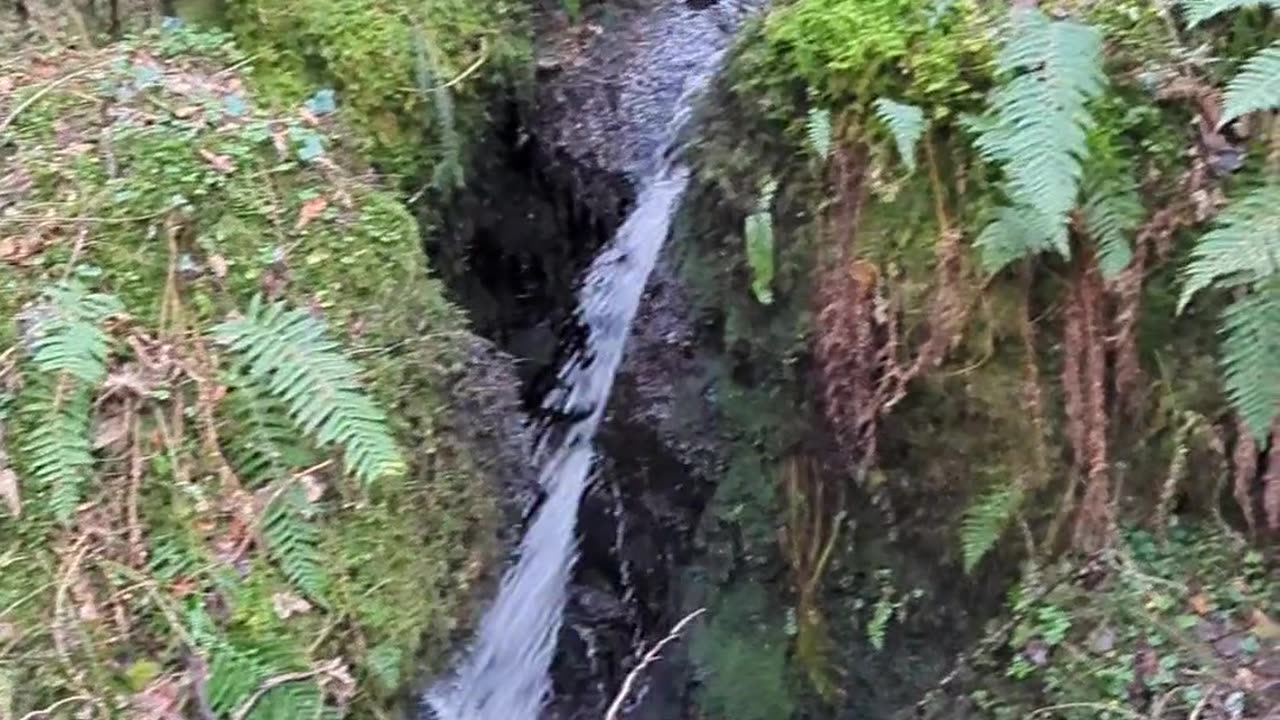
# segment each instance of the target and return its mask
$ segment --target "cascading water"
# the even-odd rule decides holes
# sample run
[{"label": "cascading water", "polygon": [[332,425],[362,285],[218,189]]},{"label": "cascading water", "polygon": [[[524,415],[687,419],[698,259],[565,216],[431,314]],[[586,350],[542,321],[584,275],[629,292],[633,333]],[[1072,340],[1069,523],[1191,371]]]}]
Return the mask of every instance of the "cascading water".
[{"label": "cascading water", "polygon": [[440,720],[537,720],[548,695],[552,663],[577,550],[575,517],[593,465],[594,442],[639,304],[689,177],[687,168],[670,159],[696,97],[715,72],[735,30],[753,2],[724,2],[717,13],[700,13],[674,1],[652,26],[656,34],[637,57],[635,71],[622,94],[627,114],[632,172],[638,192],[636,204],[609,246],[593,262],[579,293],[579,315],[588,332],[586,342],[560,369],[557,388],[543,402],[549,410],[576,418],[541,449],[540,481],[546,498],[521,542],[518,561],[505,576],[493,604],[483,618],[472,649],[451,680],[430,690],[425,703]]}]

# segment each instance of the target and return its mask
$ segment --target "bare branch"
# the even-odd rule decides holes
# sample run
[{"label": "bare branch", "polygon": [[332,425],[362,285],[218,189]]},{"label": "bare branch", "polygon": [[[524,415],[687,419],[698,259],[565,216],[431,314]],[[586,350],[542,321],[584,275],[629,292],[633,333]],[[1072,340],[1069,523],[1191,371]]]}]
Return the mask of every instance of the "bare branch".
[{"label": "bare branch", "polygon": [[630,671],[607,711],[604,720],[620,720],[623,706],[633,690],[637,681],[646,668],[660,658],[661,651],[668,645],[676,640],[687,626],[695,619],[705,613],[705,608],[701,608],[687,615],[674,626],[668,635],[654,645],[643,657],[639,664]]}]

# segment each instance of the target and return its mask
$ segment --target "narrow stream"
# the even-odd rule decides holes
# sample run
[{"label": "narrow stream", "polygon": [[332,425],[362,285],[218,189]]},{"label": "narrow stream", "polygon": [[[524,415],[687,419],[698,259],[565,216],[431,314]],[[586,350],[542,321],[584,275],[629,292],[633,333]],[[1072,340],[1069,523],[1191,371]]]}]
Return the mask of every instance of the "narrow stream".
[{"label": "narrow stream", "polygon": [[594,259],[578,294],[578,313],[588,332],[586,342],[559,370],[557,387],[544,398],[544,409],[572,420],[549,436],[537,453],[544,500],[520,545],[518,559],[504,578],[495,600],[481,621],[474,643],[452,678],[427,691],[426,706],[441,720],[538,720],[551,689],[550,668],[555,655],[573,567],[577,557],[576,521],[580,502],[592,474],[594,445],[639,304],[689,179],[689,170],[677,161],[678,141],[701,91],[713,76],[749,4],[736,5],[725,23],[723,14],[701,13],[676,0],[657,15],[622,96],[629,112],[628,147],[635,148],[632,177],[638,191],[635,207],[608,246]]}]

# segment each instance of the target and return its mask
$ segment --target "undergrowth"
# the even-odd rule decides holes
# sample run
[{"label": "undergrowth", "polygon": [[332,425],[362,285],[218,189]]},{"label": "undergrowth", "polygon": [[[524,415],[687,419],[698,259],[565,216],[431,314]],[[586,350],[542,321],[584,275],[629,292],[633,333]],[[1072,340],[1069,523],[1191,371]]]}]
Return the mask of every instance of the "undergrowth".
[{"label": "undergrowth", "polygon": [[492,521],[492,501],[464,445],[449,431],[446,390],[457,367],[465,329],[425,266],[418,225],[395,193],[378,185],[344,145],[343,97],[312,90],[306,103],[266,111],[233,67],[248,59],[226,35],[173,27],[91,52],[42,48],[16,56],[0,70],[7,170],[0,184],[8,208],[0,219],[0,570],[0,714],[19,718],[74,711],[76,717],[385,717],[420,666],[440,663],[490,549],[476,534]]}]

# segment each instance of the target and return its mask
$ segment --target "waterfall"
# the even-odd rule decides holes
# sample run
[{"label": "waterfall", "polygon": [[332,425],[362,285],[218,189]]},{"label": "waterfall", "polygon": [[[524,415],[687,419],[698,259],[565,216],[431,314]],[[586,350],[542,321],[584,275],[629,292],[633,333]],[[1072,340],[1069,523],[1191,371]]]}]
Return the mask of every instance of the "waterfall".
[{"label": "waterfall", "polygon": [[[594,260],[578,293],[579,313],[588,335],[585,344],[560,368],[558,387],[543,402],[548,408],[577,418],[540,451],[540,481],[546,498],[520,544],[518,560],[503,579],[496,598],[482,620],[472,647],[452,678],[429,690],[425,702],[440,720],[536,720],[549,694],[551,668],[577,550],[575,517],[593,465],[593,445],[640,301],[690,177],[688,169],[673,157],[677,137],[686,124],[695,100],[717,69],[737,23],[718,24],[673,1],[674,25],[669,17],[652,28],[662,35],[645,46],[632,84],[623,89],[632,106],[628,115],[641,136],[628,139],[648,157],[635,157],[636,205],[608,246]],[[733,18],[739,22],[748,6],[744,3]]]}]

